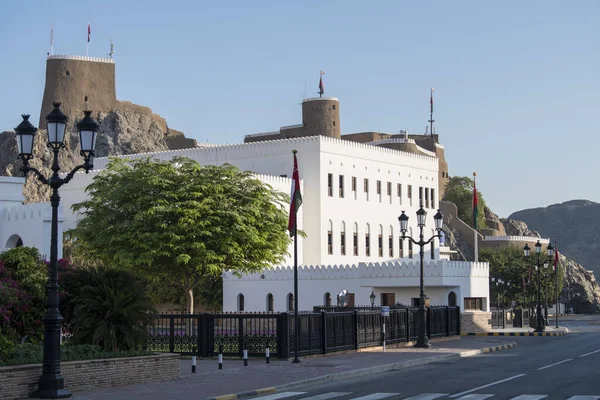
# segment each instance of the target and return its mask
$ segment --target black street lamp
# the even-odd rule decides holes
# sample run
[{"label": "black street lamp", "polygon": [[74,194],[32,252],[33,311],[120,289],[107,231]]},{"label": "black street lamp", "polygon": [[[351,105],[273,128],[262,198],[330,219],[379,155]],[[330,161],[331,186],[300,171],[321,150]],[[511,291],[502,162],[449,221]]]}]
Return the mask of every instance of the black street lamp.
[{"label": "black street lamp", "polygon": [[421,204],[417,213],[417,224],[420,230],[419,240],[415,241],[411,236],[405,236],[408,229],[408,222],[409,218],[403,210],[399,217],[400,227],[402,235],[402,240],[408,239],[420,248],[420,283],[419,322],[419,329],[417,341],[414,347],[421,348],[427,348],[432,347],[426,334],[426,319],[424,283],[424,246],[428,244],[435,238],[440,238],[443,225],[443,216],[439,210],[434,216],[435,228],[438,233],[425,241],[424,239],[423,230],[425,226],[426,218],[427,213]]},{"label": "black street lamp", "polygon": [[[540,270],[542,265],[547,262],[551,261],[554,255],[554,249],[550,243],[548,244],[547,251],[547,258],[544,262],[540,258],[541,256],[542,246],[539,240],[538,240],[534,247],[537,255],[537,259],[533,265],[535,265],[537,273],[537,296],[536,327],[535,332],[544,332],[545,328],[544,324],[542,324],[542,320],[541,291],[541,274]],[[530,249],[527,243],[524,247],[524,257],[526,261],[530,261]]]},{"label": "black street lamp", "polygon": [[370,299],[371,307],[374,307],[374,305],[376,297],[373,291],[372,292],[369,297]]},{"label": "black street lamp", "polygon": [[57,259],[58,254],[58,210],[60,199],[58,192],[59,188],[70,181],[78,170],[83,169],[87,172],[93,168],[92,159],[94,152],[98,125],[91,117],[91,111],[85,111],[85,116],[77,125],[79,133],[81,149],[80,153],[84,158],[84,164],[77,166],[63,178],[59,177],[60,168],[58,160],[59,149],[65,148],[64,140],[68,118],[60,109],[60,103],[55,102],[53,111],[46,115],[48,140],[47,146],[54,153],[51,176],[47,178],[35,168],[29,166],[29,160],[33,158],[33,152],[34,138],[37,130],[28,120],[30,115],[22,115],[23,120],[15,129],[19,153],[18,158],[24,162],[21,169],[26,177],[29,172],[33,172],[44,185],[48,185],[52,189],[51,200],[52,211],[50,261],[49,278],[47,288],[48,297],[47,310],[43,318],[44,328],[43,363],[42,374],[38,382],[38,389],[33,395],[40,398],[66,398],[72,395],[68,390],[64,389],[64,379],[60,372],[60,338],[63,319],[59,311]]}]

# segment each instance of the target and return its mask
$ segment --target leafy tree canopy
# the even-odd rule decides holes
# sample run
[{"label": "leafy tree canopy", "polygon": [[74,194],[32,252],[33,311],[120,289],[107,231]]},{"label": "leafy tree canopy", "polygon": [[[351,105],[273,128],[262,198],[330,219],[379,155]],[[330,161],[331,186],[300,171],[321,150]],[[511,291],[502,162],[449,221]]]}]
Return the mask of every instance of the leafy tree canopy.
[{"label": "leafy tree canopy", "polygon": [[[472,179],[468,177],[451,177],[446,186],[443,200],[456,204],[459,218],[473,228],[473,187],[474,183]],[[478,228],[486,227],[484,211],[485,205],[486,203],[480,190],[478,188]]]},{"label": "leafy tree canopy", "polygon": [[287,234],[287,206],[290,196],[274,190],[257,179],[249,172],[243,172],[231,165],[215,166],[201,166],[195,161],[181,156],[167,161],[152,160],[148,158],[131,160],[114,158],[86,189],[89,199],[72,207],[82,215],[76,229],[71,232],[80,252],[107,265],[126,267],[139,271],[155,282],[168,282],[174,285],[182,296],[198,288],[203,280],[221,275],[224,269],[240,273],[253,272],[283,261],[290,240]]}]

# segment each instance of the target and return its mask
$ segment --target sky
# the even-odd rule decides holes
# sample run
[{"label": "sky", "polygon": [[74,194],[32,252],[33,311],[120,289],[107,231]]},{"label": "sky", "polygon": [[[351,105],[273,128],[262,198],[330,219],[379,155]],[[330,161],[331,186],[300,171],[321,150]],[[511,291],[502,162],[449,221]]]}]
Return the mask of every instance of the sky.
[{"label": "sky", "polygon": [[27,113],[37,122],[43,94],[46,55],[50,48],[50,25],[54,24],[54,54],[86,55],[87,23],[91,24],[90,56],[106,58],[111,38],[115,47],[117,98],[149,107],[168,121],[169,126],[199,141],[215,143],[241,143],[245,134],[278,130],[280,126],[301,123],[301,98],[317,96],[319,72],[324,70],[325,95],[339,97],[342,134],[365,131],[424,133],[429,117],[430,88],[435,88],[434,107],[435,130],[444,146],[451,176],[470,176],[477,171],[477,185],[490,208],[503,218],[520,209],[544,206],[573,199],[600,201],[597,160],[600,137],[596,116],[600,107],[600,1],[582,0],[568,2],[547,0],[489,2],[473,1],[256,1],[183,1],[67,0],[59,1],[0,1],[0,48],[4,51],[0,68],[0,131],[10,130],[20,122],[20,114]]}]

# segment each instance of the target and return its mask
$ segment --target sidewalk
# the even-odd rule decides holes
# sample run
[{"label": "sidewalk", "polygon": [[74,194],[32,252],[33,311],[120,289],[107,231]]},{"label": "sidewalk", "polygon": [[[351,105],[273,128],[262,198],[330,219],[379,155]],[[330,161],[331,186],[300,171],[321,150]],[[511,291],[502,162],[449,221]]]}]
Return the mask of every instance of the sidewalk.
[{"label": "sidewalk", "polygon": [[515,328],[507,326],[507,328],[499,329],[494,329],[489,332],[479,332],[471,333],[473,332],[466,333],[464,332],[460,334],[463,336],[564,336],[569,332],[568,328],[564,327],[555,328],[554,326],[545,326],[545,332],[541,333],[535,333],[533,328],[526,327],[522,328]]},{"label": "sidewalk", "polygon": [[481,338],[475,337],[463,338],[457,337],[457,340],[434,342],[432,349],[415,349],[411,347],[388,348],[384,354],[381,347],[366,351],[301,358],[301,364],[293,364],[289,361],[274,359],[267,365],[264,358],[249,360],[249,365],[244,368],[242,360],[224,360],[222,370],[218,370],[217,359],[209,359],[197,360],[197,373],[191,374],[191,360],[182,360],[180,380],[175,381],[141,384],[79,392],[74,393],[73,399],[99,400],[109,398],[113,400],[130,400],[139,399],[150,400],[167,399],[178,400],[219,398],[219,400],[232,399],[263,393],[273,393],[278,390],[287,390],[300,385],[313,384],[373,374],[426,364],[438,361],[470,356],[515,347],[517,344],[495,338]]}]

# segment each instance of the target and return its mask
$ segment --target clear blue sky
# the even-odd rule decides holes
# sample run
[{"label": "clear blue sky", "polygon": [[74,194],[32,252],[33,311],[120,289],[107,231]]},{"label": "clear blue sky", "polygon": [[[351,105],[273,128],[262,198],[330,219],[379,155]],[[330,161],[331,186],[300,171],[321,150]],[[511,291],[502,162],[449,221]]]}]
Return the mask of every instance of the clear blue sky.
[{"label": "clear blue sky", "polygon": [[43,93],[46,53],[49,49],[50,21],[54,21],[54,53],[85,55],[88,20],[92,30],[90,56],[107,56],[110,38],[115,43],[118,98],[151,107],[154,112],[166,118],[170,126],[198,140],[219,143],[241,142],[245,134],[275,130],[301,121],[300,103],[306,85],[307,97],[316,96],[319,70],[325,70],[325,94],[340,98],[342,133],[376,130],[395,133],[400,129],[422,134],[429,118],[429,88],[435,87],[435,121],[453,176],[478,173],[478,186],[492,209],[503,217],[517,210],[579,198],[600,201],[598,176],[600,65],[600,1],[518,1],[498,2],[466,1],[199,1],[4,1],[0,6],[0,43],[3,55],[0,65],[0,131],[11,129],[19,123],[21,113],[30,113],[37,122]]}]

